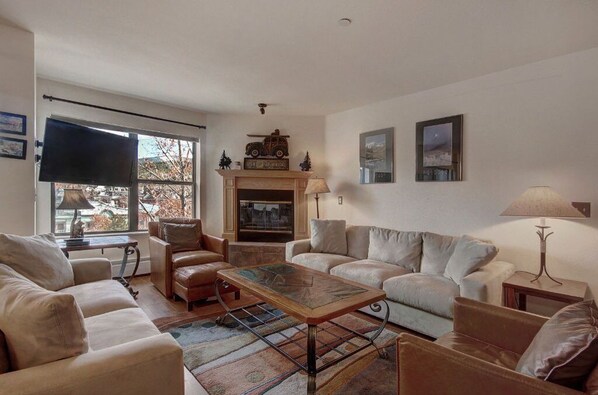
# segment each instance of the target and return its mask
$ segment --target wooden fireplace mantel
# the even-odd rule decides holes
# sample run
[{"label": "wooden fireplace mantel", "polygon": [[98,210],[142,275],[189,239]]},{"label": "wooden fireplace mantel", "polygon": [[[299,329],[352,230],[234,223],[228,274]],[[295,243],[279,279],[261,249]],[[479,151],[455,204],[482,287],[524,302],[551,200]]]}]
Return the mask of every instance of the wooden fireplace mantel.
[{"label": "wooden fireplace mantel", "polygon": [[242,189],[267,190],[289,190],[294,191],[294,236],[295,240],[309,238],[308,219],[308,206],[305,191],[307,184],[307,179],[311,177],[314,172],[271,170],[222,170],[216,170],[223,178],[223,237],[231,241],[237,241],[237,190]]}]

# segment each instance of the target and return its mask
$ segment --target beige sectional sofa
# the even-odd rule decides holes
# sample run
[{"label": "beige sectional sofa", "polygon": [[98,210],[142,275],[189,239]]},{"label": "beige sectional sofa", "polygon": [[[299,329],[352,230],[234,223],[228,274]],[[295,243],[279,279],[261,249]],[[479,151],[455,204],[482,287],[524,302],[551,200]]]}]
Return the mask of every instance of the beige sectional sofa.
[{"label": "beige sectional sofa", "polygon": [[[427,232],[405,232],[366,226],[344,226],[344,220],[332,225],[324,221],[312,220],[312,239],[293,241],[286,244],[286,260],[290,262],[385,290],[390,308],[390,321],[402,326],[433,337],[438,337],[453,330],[453,304],[455,297],[461,296],[498,305],[502,302],[502,282],[515,272],[514,264],[492,260],[498,251],[490,244],[465,236],[459,237],[445,236]],[[385,311],[374,312],[369,307],[361,310],[382,318]],[[330,226],[336,226],[336,232],[331,230]],[[339,233],[338,226],[345,230]]]},{"label": "beige sectional sofa", "polygon": [[[120,283],[111,279],[111,265],[107,259],[70,260],[72,271],[66,270],[67,281],[72,285],[59,289],[48,289],[39,285],[42,280],[34,280],[24,276],[22,268],[7,261],[15,256],[14,251],[8,251],[2,244],[4,240],[0,239],[0,266],[0,394],[7,394],[165,394],[180,395],[184,393],[184,367],[181,347],[170,335],[161,333]],[[74,311],[74,315],[60,310],[64,308]],[[38,243],[39,237],[34,235],[33,241]],[[73,332],[78,323],[81,329]],[[31,293],[42,295],[31,298]],[[35,327],[44,321],[43,327]],[[74,342],[78,336],[81,342]]]}]

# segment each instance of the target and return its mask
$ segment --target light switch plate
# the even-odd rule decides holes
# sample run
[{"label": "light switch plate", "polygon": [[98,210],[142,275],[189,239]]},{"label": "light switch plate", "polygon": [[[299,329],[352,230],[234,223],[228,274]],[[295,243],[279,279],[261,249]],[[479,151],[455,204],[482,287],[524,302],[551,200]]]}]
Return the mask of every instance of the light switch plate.
[{"label": "light switch plate", "polygon": [[341,205],[343,204],[343,198],[342,196],[338,196],[338,204]]},{"label": "light switch plate", "polygon": [[572,202],[572,206],[579,210],[585,217],[589,218],[591,214],[591,203],[589,202]]}]

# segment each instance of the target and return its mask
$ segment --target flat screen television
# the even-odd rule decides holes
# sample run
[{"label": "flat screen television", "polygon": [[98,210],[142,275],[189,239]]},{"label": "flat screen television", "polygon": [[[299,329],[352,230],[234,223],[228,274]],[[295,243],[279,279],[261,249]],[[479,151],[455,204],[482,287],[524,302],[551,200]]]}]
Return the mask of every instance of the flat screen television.
[{"label": "flat screen television", "polygon": [[138,140],[109,133],[83,126],[54,119],[47,117],[39,176],[39,181],[112,186],[130,187],[132,183],[133,168],[137,154]]}]

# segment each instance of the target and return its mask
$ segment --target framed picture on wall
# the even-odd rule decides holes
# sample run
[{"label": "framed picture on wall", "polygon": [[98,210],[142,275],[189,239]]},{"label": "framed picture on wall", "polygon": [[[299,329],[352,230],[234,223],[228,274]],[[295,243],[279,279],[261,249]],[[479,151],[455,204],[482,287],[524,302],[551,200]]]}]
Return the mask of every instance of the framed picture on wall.
[{"label": "framed picture on wall", "polygon": [[387,128],[360,134],[360,174],[359,176],[361,184],[383,183],[390,183],[394,182],[394,128]]},{"label": "framed picture on wall", "polygon": [[463,115],[457,115],[443,118],[420,122],[416,123],[416,181],[462,181],[462,137]]},{"label": "framed picture on wall", "polygon": [[5,112],[0,112],[0,132],[21,135],[26,135],[26,116],[22,115]]},{"label": "framed picture on wall", "polygon": [[4,137],[0,137],[0,157],[3,157],[26,160],[27,142],[28,141],[19,139]]}]

